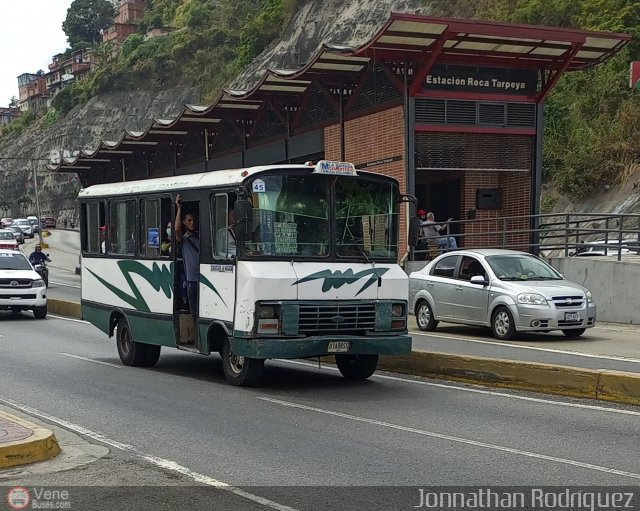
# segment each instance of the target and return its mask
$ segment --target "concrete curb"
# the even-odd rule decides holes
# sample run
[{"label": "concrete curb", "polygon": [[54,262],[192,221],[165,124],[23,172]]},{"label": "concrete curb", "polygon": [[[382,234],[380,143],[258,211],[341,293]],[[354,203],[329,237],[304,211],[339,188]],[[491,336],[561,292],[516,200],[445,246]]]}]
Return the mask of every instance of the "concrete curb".
[{"label": "concrete curb", "polygon": [[49,313],[81,319],[81,306],[79,303],[47,298],[47,308]]},{"label": "concrete curb", "polygon": [[0,419],[18,428],[23,429],[30,430],[31,434],[25,438],[9,442],[0,442],[0,469],[23,465],[45,460],[55,457],[61,452],[58,442],[53,432],[45,428],[36,425],[25,420],[2,411],[0,411]]},{"label": "concrete curb", "polygon": [[[391,372],[496,387],[607,401],[625,404],[640,405],[640,374],[537,363],[420,351],[414,351],[411,355],[399,356],[381,356],[378,369]],[[48,303],[49,312],[75,318],[81,318],[81,308],[79,303],[50,299]],[[322,357],[325,362],[332,363],[334,357]]]}]

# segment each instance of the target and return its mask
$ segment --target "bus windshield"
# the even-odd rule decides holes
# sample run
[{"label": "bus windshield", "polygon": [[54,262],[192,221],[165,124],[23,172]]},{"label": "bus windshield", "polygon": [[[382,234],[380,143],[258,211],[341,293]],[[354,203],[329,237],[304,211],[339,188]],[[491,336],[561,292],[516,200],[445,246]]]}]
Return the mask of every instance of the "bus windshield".
[{"label": "bus windshield", "polygon": [[[397,186],[391,183],[372,179],[309,174],[278,175],[268,174],[257,177],[249,185],[252,194],[253,212],[251,238],[244,243],[245,256],[324,258],[333,254],[339,258],[380,259],[397,259],[398,206],[395,201],[398,191]],[[331,210],[331,204],[335,204],[335,212]],[[331,230],[331,221],[335,224]]]}]

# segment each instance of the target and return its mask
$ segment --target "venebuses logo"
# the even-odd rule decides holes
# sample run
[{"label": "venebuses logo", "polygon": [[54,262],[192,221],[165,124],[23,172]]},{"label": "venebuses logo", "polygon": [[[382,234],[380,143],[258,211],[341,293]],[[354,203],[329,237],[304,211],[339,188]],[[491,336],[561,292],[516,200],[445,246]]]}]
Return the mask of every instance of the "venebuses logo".
[{"label": "venebuses logo", "polygon": [[22,510],[27,509],[31,501],[31,498],[29,492],[26,488],[22,487],[14,487],[9,490],[7,496],[7,502],[10,509],[15,510]]}]

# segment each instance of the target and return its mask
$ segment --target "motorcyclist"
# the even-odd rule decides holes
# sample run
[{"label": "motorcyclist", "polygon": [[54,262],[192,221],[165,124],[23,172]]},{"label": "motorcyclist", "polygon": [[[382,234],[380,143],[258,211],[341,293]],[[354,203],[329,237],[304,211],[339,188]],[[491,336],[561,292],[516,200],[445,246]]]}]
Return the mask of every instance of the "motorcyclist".
[{"label": "motorcyclist", "polygon": [[48,256],[42,252],[42,248],[40,244],[36,245],[34,250],[29,257],[29,261],[34,265],[38,264],[42,264],[45,262],[51,262]]}]

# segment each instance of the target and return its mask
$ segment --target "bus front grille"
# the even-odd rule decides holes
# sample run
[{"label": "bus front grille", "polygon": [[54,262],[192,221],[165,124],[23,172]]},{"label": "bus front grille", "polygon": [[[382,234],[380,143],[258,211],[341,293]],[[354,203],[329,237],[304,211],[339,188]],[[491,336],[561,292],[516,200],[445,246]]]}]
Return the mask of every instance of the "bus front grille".
[{"label": "bus front grille", "polygon": [[375,303],[363,303],[359,304],[326,304],[300,305],[299,312],[299,333],[314,334],[322,332],[331,332],[345,334],[362,333],[375,330]]}]

